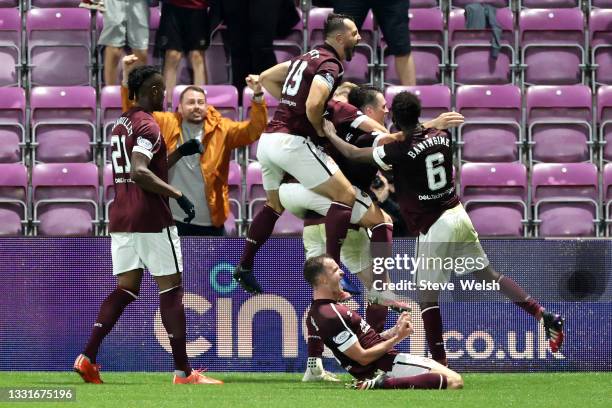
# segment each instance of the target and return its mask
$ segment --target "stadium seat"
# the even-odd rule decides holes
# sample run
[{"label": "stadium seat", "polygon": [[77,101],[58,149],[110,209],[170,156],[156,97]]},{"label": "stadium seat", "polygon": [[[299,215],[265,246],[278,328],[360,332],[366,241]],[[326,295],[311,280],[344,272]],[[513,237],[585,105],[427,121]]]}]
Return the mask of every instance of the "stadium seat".
[{"label": "stadium seat", "polygon": [[590,88],[584,85],[570,85],[568,86],[533,86],[528,89],[526,95],[527,140],[530,146],[531,160],[537,162],[549,162],[558,163],[588,161],[592,161],[593,157],[592,147],[593,143],[592,118],[592,97]]},{"label": "stadium seat", "polygon": [[112,164],[106,164],[103,168],[103,184],[101,202],[103,206],[104,215],[103,221],[105,228],[105,233],[108,233],[107,229],[109,221],[109,208],[111,204],[115,197],[115,189],[113,177]]},{"label": "stadium seat", "polygon": [[465,85],[457,88],[456,97],[456,110],[466,118],[466,122],[457,131],[457,143],[459,147],[459,159],[463,161],[480,162],[512,162],[520,160],[523,140],[521,120],[522,116],[522,99],[519,87],[512,85]]},{"label": "stadium seat", "polygon": [[0,0],[0,8],[15,8],[20,9],[21,7],[21,0]]},{"label": "stadium seat", "polygon": [[26,102],[25,91],[21,88],[0,88],[0,163],[5,163],[24,162],[26,143],[26,127],[25,129]]},{"label": "stadium seat", "polygon": [[526,167],[520,163],[467,163],[461,167],[461,199],[478,233],[484,236],[511,236],[518,237],[527,236],[528,214],[528,198],[527,175]]},{"label": "stadium seat", "polygon": [[22,59],[21,22],[21,18],[19,10],[15,8],[7,8],[5,9],[0,9],[0,86],[21,86]]},{"label": "stadium seat", "polygon": [[27,12],[26,21],[28,47],[29,77],[30,86],[41,85],[56,86],[90,85],[92,78],[90,53],[91,55],[90,12],[81,8],[68,8],[52,9],[32,9]]},{"label": "stadium seat", "polygon": [[605,210],[606,237],[612,236],[612,215],[611,211],[612,201],[612,163],[607,163],[603,169],[603,196],[604,200],[603,202]]},{"label": "stadium seat", "polygon": [[28,0],[29,8],[56,8],[67,7],[65,8],[74,7],[78,7],[81,0]]},{"label": "stadium seat", "polygon": [[481,30],[467,29],[465,25],[465,10],[461,9],[451,10],[449,16],[448,33],[450,53],[451,83],[453,87],[459,84],[500,84],[515,83],[516,52],[515,48],[514,17],[510,8],[499,8],[496,13],[497,21],[502,30],[500,42],[501,48],[496,59],[491,57],[491,41],[492,33],[490,29]]},{"label": "stadium seat", "polygon": [[602,147],[601,154],[601,161],[603,162],[612,161],[612,86],[601,86],[597,92],[597,122],[599,129],[599,142]]},{"label": "stadium seat", "polygon": [[519,7],[524,8],[529,8],[533,9],[538,8],[542,9],[551,8],[572,8],[581,7],[582,0],[519,0]]},{"label": "stadium seat", "polygon": [[[370,9],[359,32],[362,39],[355,49],[355,54],[350,62],[344,62],[345,71],[344,72],[343,80],[358,83],[373,83],[373,71],[370,69],[375,62],[373,15]],[[311,49],[324,43],[323,32],[324,23],[327,16],[332,10],[331,8],[314,8],[309,11],[308,25],[309,47]]]},{"label": "stadium seat", "polygon": [[521,53],[521,63],[522,81],[524,85],[562,85],[584,83],[586,66],[586,51],[584,29],[584,15],[580,9],[574,8],[572,9],[525,9],[520,12],[519,24]]},{"label": "stadium seat", "polygon": [[304,53],[303,47],[304,43],[304,37],[305,33],[301,8],[296,8],[300,18],[287,37],[282,39],[277,39],[273,41],[273,47],[276,58],[279,63],[289,60]]},{"label": "stadium seat", "polygon": [[497,8],[510,7],[510,0],[476,0],[478,1],[470,0],[449,0],[451,8],[465,8],[468,4],[479,3],[484,3],[489,4]]},{"label": "stadium seat", "polygon": [[[389,86],[385,91],[385,99],[390,110],[394,96],[403,91],[408,91],[413,93],[418,96],[421,102],[421,121],[432,119],[445,112],[450,111],[451,107],[451,93],[449,88],[444,85],[431,85],[427,86],[417,86],[413,87],[395,86]],[[391,115],[388,115],[389,123],[391,120]]]},{"label": "stadium seat", "polygon": [[[239,120],[238,97],[238,92],[234,86],[230,85],[205,85],[204,88],[206,95],[206,101],[208,105],[212,106],[225,117],[234,120]],[[172,111],[177,111],[180,103],[180,95],[187,86],[188,85],[179,85],[174,88],[172,99]]]},{"label": "stadium seat", "polygon": [[[425,85],[439,83],[443,83],[446,65],[445,57],[446,53],[444,42],[444,20],[442,12],[438,7],[428,9],[410,9],[409,14],[409,24],[412,52],[416,70],[416,80],[418,85]],[[384,63],[383,82],[390,84],[400,84],[395,65],[395,58],[392,54],[385,56],[387,46],[383,39],[381,47],[381,53]]]},{"label": "stadium seat", "polygon": [[38,235],[54,235],[71,236],[94,235],[99,222],[98,213],[99,184],[98,177],[98,167],[92,163],[63,163],[61,164],[38,164],[33,167],[32,172],[33,221],[34,233]]},{"label": "stadium seat", "polygon": [[[250,116],[251,104],[251,100],[253,92],[249,87],[245,87],[243,91],[243,96],[242,100],[243,106],[243,120],[248,120]],[[268,115],[268,119],[271,120],[279,104],[279,101],[271,95],[264,89],[264,98],[266,102],[267,109]],[[247,156],[249,161],[253,161],[257,160],[256,155],[257,151],[257,147],[258,141],[254,142],[248,146],[248,152]]]},{"label": "stadium seat", "polygon": [[591,163],[567,163],[563,164],[542,163],[534,165],[532,173],[532,203],[534,207],[535,236],[550,237],[575,237],[598,236],[599,210],[598,172],[596,166]]},{"label": "stadium seat", "polygon": [[32,125],[32,157],[34,162],[84,162],[93,161],[95,157],[97,116],[96,101],[96,93],[93,87],[36,87],[31,92],[30,100]]},{"label": "stadium seat", "polygon": [[273,231],[273,235],[301,235],[303,231],[303,227],[304,225],[303,221],[292,214],[288,211],[284,211],[282,215],[278,219],[276,223]]},{"label": "stadium seat", "polygon": [[207,79],[209,84],[231,84],[231,61],[224,43],[222,37],[227,29],[225,25],[220,25],[211,32],[211,42],[205,54],[207,69]]},{"label": "stadium seat", "polygon": [[230,208],[232,212],[237,220],[242,220],[242,174],[240,165],[235,161],[233,160],[229,162],[229,167],[228,186],[229,192]]},{"label": "stadium seat", "polygon": [[590,0],[589,3],[590,3],[589,8],[593,7],[594,8],[612,8],[612,0]]},{"label": "stadium seat", "polygon": [[22,163],[14,163],[10,164],[0,164],[0,236],[13,235],[23,235],[27,233],[28,217],[27,192],[28,190],[28,176],[27,169]]},{"label": "stadium seat", "polygon": [[591,52],[591,59],[593,74],[593,86],[604,84],[612,85],[612,9],[593,9],[590,14],[589,25]]},{"label": "stadium seat", "polygon": [[104,162],[110,160],[110,136],[114,122],[122,115],[121,90],[121,86],[106,86],[102,88],[100,99],[100,122],[102,129],[102,142],[104,158]]},{"label": "stadium seat", "polygon": [[440,1],[438,0],[414,0],[410,1],[410,9],[431,8],[436,7],[440,8]]}]

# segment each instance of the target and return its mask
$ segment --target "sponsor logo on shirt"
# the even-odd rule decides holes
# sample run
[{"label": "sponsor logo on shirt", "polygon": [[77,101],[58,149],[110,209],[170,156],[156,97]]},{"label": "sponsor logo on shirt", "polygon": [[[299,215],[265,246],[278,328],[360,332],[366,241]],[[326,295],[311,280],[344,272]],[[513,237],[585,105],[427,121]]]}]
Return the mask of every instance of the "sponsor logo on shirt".
[{"label": "sponsor logo on shirt", "polygon": [[137,140],[137,145],[147,150],[151,151],[153,147],[152,143],[147,139],[143,137],[138,137]]},{"label": "sponsor logo on shirt", "polygon": [[351,333],[345,330],[346,331],[343,331],[334,337],[333,336],[333,340],[336,344],[340,345],[347,341],[351,336]]}]

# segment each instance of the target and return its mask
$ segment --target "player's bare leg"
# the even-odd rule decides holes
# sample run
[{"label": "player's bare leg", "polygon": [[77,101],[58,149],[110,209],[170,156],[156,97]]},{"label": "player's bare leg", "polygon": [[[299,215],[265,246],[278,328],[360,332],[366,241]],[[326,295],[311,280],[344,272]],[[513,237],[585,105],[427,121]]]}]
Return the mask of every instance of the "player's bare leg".
[{"label": "player's bare leg", "polygon": [[189,364],[186,349],[186,318],[183,303],[183,297],[184,293],[180,272],[172,275],[160,276],[154,276],[159,289],[160,307],[161,319],[170,341],[175,369],[175,373],[173,381],[176,384],[222,384],[222,382],[202,375],[198,370],[192,370]]},{"label": "player's bare leg", "polygon": [[143,269],[137,269],[117,275],[118,283],[114,291],[110,293],[100,306],[99,312],[95,323],[86,346],[82,354],[77,357],[74,364],[73,370],[80,374],[84,381],[90,383],[102,383],[99,374],[100,365],[96,363],[97,354],[103,340],[110,332],[120,317],[127,305],[138,298]]},{"label": "player's bare leg", "polygon": [[439,291],[431,290],[423,290],[419,292],[419,303],[421,310],[421,315],[423,322],[428,346],[432,359],[444,366],[448,366],[443,337],[443,328],[439,302]]},{"label": "player's bare leg", "polygon": [[561,348],[564,338],[563,325],[564,327],[564,319],[558,314],[547,311],[519,285],[514,280],[495,271],[490,265],[482,270],[473,273],[475,279],[488,281],[490,282],[494,281],[500,284],[500,291],[514,303],[538,320],[542,320],[545,328],[545,333],[552,351],[556,352]]},{"label": "player's bare leg", "polygon": [[267,199],[266,203],[260,212],[254,218],[247,234],[246,243],[240,261],[233,274],[234,279],[240,284],[243,289],[250,293],[255,294],[262,293],[261,287],[254,276],[252,271],[256,253],[272,234],[276,222],[284,210],[281,204],[278,190],[268,190],[266,193]]}]

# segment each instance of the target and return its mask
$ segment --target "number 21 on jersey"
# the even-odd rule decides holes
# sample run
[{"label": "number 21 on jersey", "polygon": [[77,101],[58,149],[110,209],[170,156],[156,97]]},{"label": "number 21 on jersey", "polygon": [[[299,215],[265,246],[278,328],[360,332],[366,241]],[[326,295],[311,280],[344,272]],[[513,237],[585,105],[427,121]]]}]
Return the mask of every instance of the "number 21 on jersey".
[{"label": "number 21 on jersey", "polygon": [[[125,144],[125,137],[121,137],[117,135],[112,135],[111,140],[111,156],[113,169],[115,174],[129,174],[131,171],[131,166],[130,159],[128,156]],[[125,165],[120,165],[118,160],[123,157]]]},{"label": "number 21 on jersey", "polygon": [[301,60],[297,60],[292,62],[289,68],[288,74],[282,88],[282,93],[289,96],[293,96],[297,95],[302,79],[304,70],[305,70],[309,62]]}]

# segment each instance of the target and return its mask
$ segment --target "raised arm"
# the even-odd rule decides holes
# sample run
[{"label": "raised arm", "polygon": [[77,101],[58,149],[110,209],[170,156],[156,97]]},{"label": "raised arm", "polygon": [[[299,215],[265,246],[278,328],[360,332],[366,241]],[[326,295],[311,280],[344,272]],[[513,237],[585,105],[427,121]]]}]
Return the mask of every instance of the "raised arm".
[{"label": "raised arm", "polygon": [[273,96],[280,101],[282,92],[282,87],[288,73],[290,62],[291,61],[287,61],[276,65],[266,70],[259,75],[259,80],[262,86]]}]

